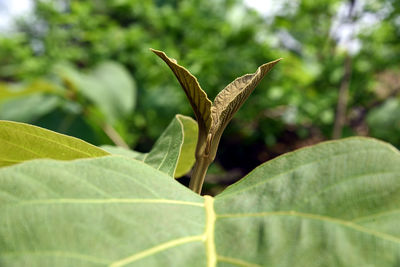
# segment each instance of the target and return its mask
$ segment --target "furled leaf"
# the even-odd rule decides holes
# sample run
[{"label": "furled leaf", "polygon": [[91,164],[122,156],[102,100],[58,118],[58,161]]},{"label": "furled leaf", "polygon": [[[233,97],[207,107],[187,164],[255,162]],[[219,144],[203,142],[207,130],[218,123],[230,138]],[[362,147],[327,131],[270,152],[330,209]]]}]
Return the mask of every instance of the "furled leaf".
[{"label": "furled leaf", "polygon": [[195,161],[195,152],[198,130],[196,121],[187,116],[180,115],[176,115],[169,125],[157,141],[152,149],[149,153],[143,153],[119,147],[107,146],[102,146],[103,149],[113,154],[126,156],[132,158],[142,161],[151,166],[171,176],[178,178],[190,171]]},{"label": "furled leaf", "polygon": [[259,67],[255,73],[251,74],[247,74],[234,80],[234,81],[225,87],[216,97],[211,108],[211,115],[213,119],[213,123],[212,127],[214,131],[223,131],[233,116],[243,104],[255,88],[268,72],[272,69],[274,65],[278,63],[282,59],[279,59],[274,61],[264,64]]},{"label": "furled leaf", "polygon": [[38,127],[22,123],[7,121],[0,121],[0,167],[16,164],[28,160],[43,158],[49,158],[63,160],[70,160],[80,158],[97,157],[110,154],[105,151],[81,140],[76,138],[57,133]]},{"label": "furled leaf", "polygon": [[183,89],[189,100],[196,116],[199,126],[199,131],[207,135],[208,132],[212,124],[211,111],[211,102],[208,98],[206,93],[202,90],[196,78],[186,69],[178,64],[176,60],[168,57],[164,52],[152,49],[150,50],[157,55],[168,65],[175,75]]},{"label": "furled leaf", "polygon": [[293,266],[300,267],[333,266],[397,266],[400,255],[399,207],[400,203],[400,152],[389,145],[372,139],[353,138],[344,140],[325,143],[286,154],[260,166],[243,179],[214,198],[208,196],[202,197],[190,191],[166,175],[139,161],[119,156],[113,156],[64,162],[45,160],[38,160],[0,169],[0,266],[177,266],[209,267],[222,266]]}]

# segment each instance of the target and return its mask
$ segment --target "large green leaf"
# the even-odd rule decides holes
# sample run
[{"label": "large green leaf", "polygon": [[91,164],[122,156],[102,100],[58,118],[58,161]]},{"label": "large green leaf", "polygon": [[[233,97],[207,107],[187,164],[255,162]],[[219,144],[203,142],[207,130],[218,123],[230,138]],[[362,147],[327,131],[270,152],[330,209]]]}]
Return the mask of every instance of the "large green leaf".
[{"label": "large green leaf", "polygon": [[110,154],[109,153],[101,149],[79,139],[61,134],[38,127],[22,123],[0,120],[0,167],[11,165],[34,159],[45,158],[49,158],[61,160],[70,160],[80,158],[97,157]]},{"label": "large green leaf", "polygon": [[[265,266],[398,266],[400,257],[400,154],[398,150],[382,142],[364,138],[352,138],[341,141],[329,142],[287,154],[258,167],[245,178],[227,189],[215,199],[217,217],[216,226],[216,246],[222,262],[245,262]],[[228,264],[220,266],[236,266]]]},{"label": "large green leaf", "polygon": [[190,171],[195,161],[195,150],[197,141],[198,129],[196,121],[187,116],[180,115],[176,115],[169,125],[157,141],[152,149],[149,153],[142,153],[130,150],[120,147],[106,146],[102,146],[102,148],[111,153],[126,156],[143,161],[147,164],[166,173],[171,176],[176,177],[181,177]]},{"label": "large green leaf", "polygon": [[204,232],[205,214],[203,199],[178,183],[165,174],[139,161],[119,156],[110,156],[93,159],[61,162],[40,160],[1,169],[0,174],[0,266],[69,266],[124,266],[133,263],[137,266],[174,266],[200,266],[205,265],[206,252],[203,244],[206,237]]},{"label": "large green leaf", "polygon": [[372,139],[352,138],[344,140],[325,143],[287,154],[264,164],[257,168],[241,181],[233,185],[216,197],[201,197],[176,182],[165,174],[139,161],[119,156],[112,156],[63,162],[58,161],[38,160],[0,169],[0,266],[208,266],[398,266],[400,255],[399,207],[400,203],[400,153],[390,145]]}]

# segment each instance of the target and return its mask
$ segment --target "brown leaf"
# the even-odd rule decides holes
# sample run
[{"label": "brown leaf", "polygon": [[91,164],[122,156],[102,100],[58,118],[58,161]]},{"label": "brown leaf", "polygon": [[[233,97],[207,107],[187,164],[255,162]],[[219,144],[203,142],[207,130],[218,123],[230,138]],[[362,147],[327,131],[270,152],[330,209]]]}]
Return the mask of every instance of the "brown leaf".
[{"label": "brown leaf", "polygon": [[255,73],[251,74],[247,74],[243,76],[236,79],[227,86],[217,95],[211,108],[211,115],[213,120],[212,129],[211,128],[212,134],[216,134],[217,130],[219,132],[224,130],[226,126],[251,93],[267,73],[272,69],[274,65],[278,63],[282,59],[280,59],[264,64],[259,67]]},{"label": "brown leaf", "polygon": [[210,129],[212,124],[211,109],[212,102],[208,98],[206,93],[202,90],[196,78],[186,69],[178,64],[176,60],[168,57],[164,52],[152,49],[149,49],[153,52],[166,62],[177,78],[179,82],[184,90],[188,98],[193,109],[199,125],[199,129],[205,137]]}]

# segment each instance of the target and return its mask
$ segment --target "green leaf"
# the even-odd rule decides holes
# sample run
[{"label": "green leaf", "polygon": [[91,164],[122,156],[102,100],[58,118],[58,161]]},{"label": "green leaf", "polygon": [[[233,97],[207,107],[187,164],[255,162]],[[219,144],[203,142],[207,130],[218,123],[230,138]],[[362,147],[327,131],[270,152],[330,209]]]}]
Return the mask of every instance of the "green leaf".
[{"label": "green leaf", "polygon": [[196,121],[191,118],[190,117],[178,114],[175,117],[157,141],[152,149],[149,153],[143,153],[119,147],[105,145],[100,147],[112,154],[125,156],[142,161],[151,166],[173,177],[178,178],[186,174],[192,168],[195,161],[195,150],[197,142],[198,129]]},{"label": "green leaf", "polygon": [[360,138],[352,138],[344,140],[328,142],[286,154],[260,166],[239,182],[231,186],[215,198],[208,196],[202,197],[184,187],[165,174],[139,161],[119,156],[113,156],[64,162],[45,160],[38,160],[0,169],[0,264],[6,266],[176,266],[208,267],[223,266],[297,266],[301,267],[332,266],[397,266],[400,255],[399,207],[400,203],[400,152],[389,145],[372,139]]},{"label": "green leaf", "polygon": [[181,115],[178,115],[177,118],[181,124],[181,128],[183,132],[183,142],[181,148],[179,157],[174,176],[178,178],[184,175],[190,171],[193,166],[195,162],[195,152],[197,143],[198,131],[198,127],[196,121],[189,117]]},{"label": "green leaf", "polygon": [[123,147],[107,145],[103,145],[99,147],[113,155],[119,155],[142,161],[143,159],[147,154],[148,153],[143,153],[125,148]]},{"label": "green leaf", "polygon": [[91,72],[87,74],[80,73],[72,67],[68,65],[58,65],[56,68],[56,72],[62,77],[69,82],[80,92],[87,98],[93,102],[102,112],[105,116],[108,122],[112,124],[117,120],[122,118],[132,112],[134,108],[136,99],[136,87],[133,80],[126,69],[122,66],[114,62],[104,62],[99,65]]},{"label": "green leaf", "polygon": [[165,174],[139,161],[117,156],[110,156],[100,158],[61,162],[45,160],[33,161],[0,170],[0,266],[69,266],[132,266],[192,266],[205,266],[206,254],[203,241],[206,237],[204,233],[205,213],[203,199],[175,181]]},{"label": "green leaf", "polygon": [[49,113],[55,109],[59,105],[60,101],[59,97],[54,95],[36,94],[30,94],[32,95],[22,96],[17,98],[13,98],[5,100],[0,103],[0,119],[4,120],[8,120],[24,122],[31,122]]},{"label": "green leaf", "polygon": [[97,157],[110,154],[101,149],[79,139],[61,134],[38,127],[22,123],[7,121],[0,121],[0,167],[11,165],[34,159],[49,158],[63,160],[70,160],[80,158]]},{"label": "green leaf", "polygon": [[[194,162],[194,150],[196,146],[196,142],[193,142],[193,137],[185,138],[191,134],[196,133],[196,122],[189,117],[181,115],[176,115],[169,125],[156,142],[152,149],[143,159],[144,163],[145,163],[173,177],[177,177],[176,170],[180,163],[179,171],[189,171]],[[182,156],[188,156],[188,159],[182,159]],[[189,131],[186,135],[186,128]],[[184,148],[186,151],[182,152]],[[188,143],[184,145],[186,141]]]},{"label": "green leaf", "polygon": [[180,177],[186,174],[192,168],[195,161],[195,152],[198,130],[196,121],[189,117],[177,114],[166,129],[156,142],[152,149],[149,153],[143,153],[119,147],[106,146],[102,146],[103,149],[113,154],[126,156],[132,158],[143,161],[147,164],[173,177]]},{"label": "green leaf", "polygon": [[168,65],[175,75],[183,89],[192,107],[198,122],[199,126],[199,130],[203,136],[204,140],[212,124],[211,109],[211,102],[208,98],[206,93],[202,90],[196,78],[186,69],[178,64],[176,60],[168,57],[164,52],[152,49],[150,50],[157,55]]},{"label": "green leaf", "polygon": [[398,225],[400,218],[400,152],[393,147],[382,142],[364,138],[351,138],[340,141],[328,142],[283,155],[260,166],[239,182],[231,186],[215,199],[217,217],[216,228],[219,232],[215,239],[218,254],[223,262],[237,262],[241,261],[264,266],[396,266],[400,257],[400,233]]},{"label": "green leaf", "polygon": [[400,98],[390,98],[382,104],[372,109],[368,113],[366,122],[367,122],[370,135],[383,140],[390,142],[394,144],[400,144]]},{"label": "green leaf", "polygon": [[0,101],[6,100],[19,97],[23,97],[37,94],[42,93],[56,93],[58,89],[56,85],[45,80],[41,79],[37,79],[30,83],[26,84],[0,83]]}]

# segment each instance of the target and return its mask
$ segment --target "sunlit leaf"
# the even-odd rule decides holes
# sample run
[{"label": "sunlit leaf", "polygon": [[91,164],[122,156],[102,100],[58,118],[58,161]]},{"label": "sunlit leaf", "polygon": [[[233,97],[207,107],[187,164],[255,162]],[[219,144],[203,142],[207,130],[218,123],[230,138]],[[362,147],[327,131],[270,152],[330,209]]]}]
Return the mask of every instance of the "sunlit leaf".
[{"label": "sunlit leaf", "polygon": [[177,117],[181,124],[183,132],[183,141],[181,151],[175,172],[175,177],[180,177],[188,173],[193,166],[195,162],[195,151],[197,143],[198,131],[198,127],[196,121],[189,117],[180,115]]},{"label": "sunlit leaf", "polygon": [[47,158],[62,160],[71,160],[79,158],[99,157],[100,156],[108,155],[109,153],[101,149],[79,139],[61,134],[38,127],[22,123],[7,121],[0,121],[0,167],[11,165],[34,159]]}]

